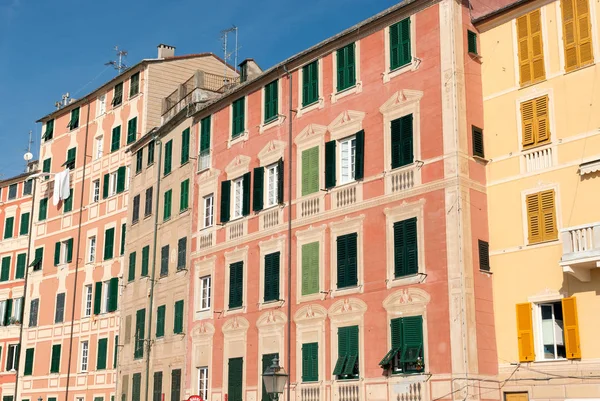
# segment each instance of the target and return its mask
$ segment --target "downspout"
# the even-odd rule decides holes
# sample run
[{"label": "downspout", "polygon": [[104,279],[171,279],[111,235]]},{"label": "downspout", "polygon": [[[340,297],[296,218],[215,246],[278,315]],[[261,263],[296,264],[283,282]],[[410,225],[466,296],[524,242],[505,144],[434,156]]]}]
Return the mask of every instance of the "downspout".
[{"label": "downspout", "polygon": [[[85,189],[86,170],[87,160],[87,150],[89,127],[90,105],[92,103],[88,101],[84,147],[84,156],[82,182],[79,213],[79,219],[77,237],[77,246],[75,258],[75,271],[73,287],[73,295],[71,320],[69,340],[68,367],[65,394],[65,401],[68,401],[69,387],[69,383],[71,371],[71,362],[74,326],[75,314],[75,310],[77,295],[78,272],[80,251],[81,245],[80,243],[82,227],[82,221],[83,205]],[[75,180],[73,180],[73,187],[75,187]]]},{"label": "downspout", "polygon": [[148,332],[147,334],[148,340],[144,340],[146,345],[146,360],[145,395],[145,401],[149,401],[149,387],[150,365],[151,336],[152,324],[152,312],[154,295],[155,277],[157,248],[157,242],[158,220],[159,211],[161,172],[162,150],[161,142],[156,135],[154,138],[155,146],[158,146],[157,180],[156,193],[154,226],[153,241],[153,245],[152,268],[150,282],[149,308],[148,313]]},{"label": "downspout", "polygon": [[[21,310],[19,334],[18,351],[18,357],[20,360],[21,345],[23,336],[24,324],[24,313],[27,296],[27,289],[29,268],[31,251],[31,245],[33,236],[32,232],[34,216],[37,181],[38,177],[33,178],[33,186],[32,203],[30,215],[29,228],[28,244],[25,269],[23,302],[22,303]],[[18,400],[19,371],[21,364],[17,362],[14,395],[14,400]]]}]

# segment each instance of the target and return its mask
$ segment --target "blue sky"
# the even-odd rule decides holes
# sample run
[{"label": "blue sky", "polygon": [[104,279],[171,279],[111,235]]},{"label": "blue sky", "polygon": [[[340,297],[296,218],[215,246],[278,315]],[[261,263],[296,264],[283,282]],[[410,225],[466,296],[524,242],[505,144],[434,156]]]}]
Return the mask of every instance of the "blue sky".
[{"label": "blue sky", "polygon": [[279,1],[271,0],[249,1],[234,0],[209,2],[202,0],[93,1],[89,0],[0,0],[0,180],[24,172],[23,156],[27,147],[29,130],[33,131],[33,154],[38,157],[41,126],[36,120],[54,110],[54,104],[66,91],[77,99],[116,75],[116,71],[103,65],[115,57],[113,49],[115,45],[128,51],[127,65],[132,65],[144,58],[156,58],[156,45],[164,43],[176,46],[176,55],[211,51],[222,56],[220,31],[234,24],[239,28],[239,60],[251,56],[264,69],[333,35],[399,2],[401,0],[325,0]]}]

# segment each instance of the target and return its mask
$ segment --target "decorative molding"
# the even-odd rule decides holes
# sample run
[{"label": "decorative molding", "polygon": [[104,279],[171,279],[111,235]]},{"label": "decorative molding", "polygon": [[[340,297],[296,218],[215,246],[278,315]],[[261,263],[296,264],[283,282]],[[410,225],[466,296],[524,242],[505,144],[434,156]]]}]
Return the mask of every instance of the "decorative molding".
[{"label": "decorative molding", "polygon": [[337,140],[356,133],[362,129],[362,123],[366,114],[365,112],[350,110],[346,110],[336,117],[328,127],[327,127],[330,132],[330,140]]},{"label": "decorative molding", "polygon": [[297,310],[294,316],[294,322],[298,325],[311,325],[315,323],[315,321],[321,321],[326,319],[328,314],[327,310],[323,306],[316,304],[310,304],[304,306]]},{"label": "decorative molding", "polygon": [[356,298],[346,298],[337,301],[329,308],[327,313],[331,320],[338,320],[343,319],[344,316],[353,315],[363,315],[367,310],[367,304],[360,299]]},{"label": "decorative molding", "polygon": [[313,123],[306,126],[296,137],[294,141],[295,144],[298,145],[304,144],[306,142],[310,142],[322,140],[323,136],[327,131],[328,127],[321,125]]},{"label": "decorative molding", "polygon": [[389,314],[407,316],[405,315],[419,314],[423,314],[427,306],[431,299],[431,296],[425,291],[418,288],[412,287],[410,288],[398,290],[387,296],[383,302],[383,306]]},{"label": "decorative molding", "polygon": [[192,334],[192,338],[197,337],[213,336],[216,330],[213,324],[209,322],[202,322],[198,324],[197,324],[192,331],[191,336]]},{"label": "decorative molding", "polygon": [[403,89],[396,92],[379,108],[380,113],[384,115],[388,114],[395,111],[418,102],[422,99],[424,92],[417,90]]},{"label": "decorative molding", "polygon": [[243,317],[239,316],[235,316],[231,318],[222,326],[222,331],[226,337],[229,334],[233,335],[234,334],[245,333],[249,329],[250,325],[247,319]]},{"label": "decorative molding", "polygon": [[266,166],[276,162],[278,160],[284,158],[284,151],[286,147],[286,143],[282,141],[276,140],[270,140],[267,144],[258,154],[258,158],[261,166]]},{"label": "decorative molding", "polygon": [[256,322],[256,326],[260,329],[259,330],[264,328],[268,326],[274,326],[281,327],[287,323],[287,316],[283,312],[279,311],[270,310],[260,315]]},{"label": "decorative molding", "polygon": [[249,171],[249,166],[251,159],[249,156],[242,155],[238,155],[226,166],[225,171],[227,175],[227,179],[230,180],[239,177],[245,173]]}]

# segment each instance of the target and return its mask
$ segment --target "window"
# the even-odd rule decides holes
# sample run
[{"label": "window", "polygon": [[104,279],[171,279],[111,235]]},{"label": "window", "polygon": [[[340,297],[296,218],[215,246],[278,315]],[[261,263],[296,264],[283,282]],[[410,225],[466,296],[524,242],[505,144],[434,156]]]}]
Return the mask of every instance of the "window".
[{"label": "window", "polygon": [[203,399],[201,400],[208,400],[208,392],[209,388],[208,379],[208,367],[201,367],[199,368],[198,369],[198,390],[197,394]]},{"label": "window", "polygon": [[29,179],[29,180],[24,181],[23,188],[23,196],[31,195],[32,193],[33,179]]},{"label": "window", "polygon": [[42,270],[43,262],[43,257],[44,249],[45,248],[41,247],[40,248],[36,248],[35,253],[35,257],[33,261],[33,262],[29,265],[33,267],[33,271],[38,271]]},{"label": "window", "polygon": [[319,191],[319,147],[315,145],[315,147],[302,151],[302,196],[310,195]]},{"label": "window", "polygon": [[132,401],[140,401],[141,391],[141,373],[134,373],[132,376]]},{"label": "window", "polygon": [[147,167],[148,166],[154,163],[154,159],[155,143],[154,141],[150,141],[148,144]]},{"label": "window", "polygon": [[243,216],[244,186],[244,181],[242,177],[241,177],[233,181],[234,189],[234,195],[233,214],[233,218],[235,219]]},{"label": "window", "polygon": [[80,371],[83,372],[87,372],[88,368],[89,345],[88,341],[82,341],[81,344],[81,360]]},{"label": "window", "polygon": [[52,119],[46,122],[46,129],[42,137],[43,140],[46,141],[50,140],[53,138],[54,124],[54,120]]},{"label": "window", "polygon": [[[134,117],[128,121],[127,140],[127,144],[130,144],[134,142],[137,138],[137,117]],[[141,156],[140,159],[141,161]]]},{"label": "window", "polygon": [[523,148],[528,148],[549,143],[551,138],[549,127],[548,103],[549,99],[547,95],[521,103],[522,133],[522,142]]},{"label": "window", "polygon": [[152,205],[153,191],[153,187],[151,187],[146,189],[145,203],[145,207],[144,216],[147,217],[151,215],[152,213]]},{"label": "window", "polygon": [[266,178],[267,183],[266,200],[266,207],[274,206],[279,203],[278,194],[278,167],[278,163],[266,167]]},{"label": "window", "polygon": [[[229,222],[231,213],[233,212],[233,220],[250,214],[250,173],[246,173],[241,177],[233,181],[233,189],[232,186],[232,182],[228,180],[221,183],[221,222],[224,223]],[[230,200],[232,195],[234,199],[233,206],[233,211],[230,208]]]},{"label": "window", "polygon": [[201,298],[200,307],[201,310],[209,310],[211,306],[211,276],[205,276],[200,278],[200,294]]},{"label": "window", "polygon": [[243,358],[239,357],[237,358],[230,358],[228,361],[228,401],[243,401]]},{"label": "window", "polygon": [[165,145],[164,167],[164,176],[170,174],[172,167],[172,148],[173,142],[174,141],[170,140]]},{"label": "window", "polygon": [[[50,173],[51,171],[51,158],[48,158],[43,161],[43,163],[42,172],[46,173]],[[44,180],[48,180],[49,176],[45,176]]]},{"label": "window", "polygon": [[180,213],[188,209],[189,205],[189,186],[190,182],[189,179],[185,179],[187,180],[182,181],[180,187]]},{"label": "window", "polygon": [[338,356],[333,373],[333,375],[336,375],[338,380],[351,379],[358,378],[359,371],[358,367],[359,341],[359,330],[358,326],[338,327]]},{"label": "window", "polygon": [[175,302],[174,309],[174,328],[173,330],[174,334],[179,334],[183,333],[184,306],[184,300],[180,300]]},{"label": "window", "polygon": [[391,168],[393,169],[405,166],[413,163],[414,159],[413,146],[413,114],[408,115],[391,121]]},{"label": "window", "polygon": [[160,277],[164,277],[168,275],[169,249],[169,245],[166,245],[161,248],[161,262]]},{"label": "window", "polygon": [[130,98],[138,94],[139,90],[140,72],[137,72],[131,76],[130,81],[130,91],[129,96]]},{"label": "window", "polygon": [[187,237],[185,237],[178,240],[178,253],[177,270],[181,270],[186,268],[187,248]]},{"label": "window", "polygon": [[110,281],[106,281],[102,282],[102,308],[101,306],[102,313],[108,313],[110,310],[111,299],[110,286]]},{"label": "window", "polygon": [[590,12],[589,4],[588,0],[577,1],[575,0],[561,0],[561,5],[563,25],[564,56],[565,60],[565,71],[571,71],[586,65],[593,63],[593,48],[591,35]]},{"label": "window", "polygon": [[29,234],[29,230],[30,214],[29,212],[25,213],[22,213],[20,217],[20,226],[19,235],[27,235]]},{"label": "window", "polygon": [[102,338],[98,340],[97,351],[96,371],[97,370],[105,370],[107,366],[107,359],[108,343],[108,339],[106,338]]},{"label": "window", "polygon": [[92,285],[90,284],[91,285],[86,285],[84,289],[84,299],[85,303],[84,310],[84,317],[88,317],[91,316],[92,312]]},{"label": "window", "polygon": [[92,181],[92,202],[95,203],[99,202],[100,196],[100,181],[99,179]]},{"label": "window", "polygon": [[319,86],[318,82],[319,78],[318,69],[318,60],[307,65],[302,68],[302,106],[305,107],[314,103],[318,101],[319,97]]},{"label": "window", "polygon": [[105,199],[109,197],[117,194],[118,182],[118,171],[110,173],[104,174],[103,179],[103,198]]},{"label": "window", "polygon": [[[327,188],[331,188],[336,185],[337,177],[337,171],[339,171],[339,178],[340,184],[343,184],[362,179],[364,174],[364,131],[361,130],[351,137],[346,138],[339,141],[339,156],[336,156],[336,149],[338,144],[334,141],[327,142],[325,149],[325,179]],[[339,157],[339,170],[336,164],[336,158]]]},{"label": "window", "polygon": [[72,261],[73,245],[73,240],[72,238],[65,241],[60,241],[55,244],[54,265],[56,266],[69,263]]},{"label": "window", "polygon": [[51,362],[50,373],[59,373],[60,369],[61,349],[61,344],[55,344],[52,346],[51,357]]},{"label": "window", "polygon": [[479,157],[484,158],[484,147],[483,134],[483,130],[477,127],[472,126],[472,139],[473,155]]},{"label": "window", "polygon": [[478,35],[474,32],[469,30],[467,31],[468,41],[468,52],[475,55],[478,55],[477,36]]},{"label": "window", "polygon": [[279,113],[278,110],[278,79],[265,86],[264,91],[264,123],[266,124],[277,119]]},{"label": "window", "polygon": [[12,324],[19,323],[19,325],[22,321],[23,313],[23,297],[19,297],[19,298],[12,299],[14,304],[11,322],[15,322]]},{"label": "window", "polygon": [[[273,360],[278,359],[279,359],[279,354],[277,353],[273,353],[271,354],[266,354],[262,356],[262,372],[264,372],[273,364]],[[271,396],[267,393],[265,384],[263,379],[262,388],[262,392],[261,401],[272,401]]]},{"label": "window", "polygon": [[113,152],[117,151],[120,147],[121,130],[121,126],[120,125],[116,127],[115,126],[112,130],[111,143],[111,152]]},{"label": "window", "polygon": [[545,72],[542,31],[541,16],[541,10],[537,9],[516,19],[517,29],[518,51],[520,78],[520,84],[523,86],[545,79]]},{"label": "window", "polygon": [[265,255],[264,276],[264,302],[278,301],[280,297],[280,252]]},{"label": "window", "polygon": [[356,137],[351,137],[340,141],[340,169],[341,167],[340,183],[343,184],[354,180],[355,174],[356,152]]},{"label": "window", "polygon": [[102,158],[103,154],[103,137],[101,136],[99,137],[97,137],[95,141],[96,141],[96,160]]},{"label": "window", "polygon": [[30,316],[29,323],[29,327],[36,327],[37,325],[38,319],[39,303],[39,299],[32,299],[30,302],[30,310],[29,314]]},{"label": "window", "polygon": [[[253,210],[257,212],[263,209],[263,206],[270,207],[278,204],[283,203],[283,160],[280,159],[278,162],[266,167],[258,167],[254,169],[253,203]],[[265,193],[264,189],[264,183],[265,179],[267,189]]]},{"label": "window", "polygon": [[181,388],[181,369],[173,369],[171,373],[171,400],[181,400],[180,394]]},{"label": "window", "polygon": [[122,82],[115,85],[114,90],[114,94],[113,98],[112,103],[111,103],[113,107],[116,107],[122,104],[123,94],[123,82]]},{"label": "window", "polygon": [[412,61],[410,29],[410,17],[403,20],[389,27],[390,55],[390,71],[391,71],[408,64]]},{"label": "window", "polygon": [[125,253],[126,235],[126,223],[124,223],[122,224],[121,233],[121,238],[120,251],[120,255],[124,255]]},{"label": "window", "polygon": [[144,277],[144,276],[148,276],[149,256],[149,246],[144,246],[142,249],[142,253],[141,272],[141,276]]},{"label": "window", "polygon": [[43,221],[46,220],[47,216],[47,210],[48,202],[48,198],[44,198],[40,200],[39,210],[38,219],[39,221]]},{"label": "window", "polygon": [[346,234],[348,235],[337,236],[337,287],[340,288],[352,287],[356,286],[358,282],[357,269],[357,233]]},{"label": "window", "polygon": [[136,167],[135,171],[137,175],[138,174],[141,173],[142,169],[143,159],[143,148],[136,152]]},{"label": "window", "polygon": [[318,342],[312,343],[306,343],[302,345],[302,382],[315,382],[319,380],[318,369]]},{"label": "window", "polygon": [[301,249],[302,255],[302,296],[318,293],[320,289],[319,286],[319,249],[320,245],[318,241],[313,243],[303,244]]},{"label": "window", "polygon": [[136,256],[136,252],[131,252],[129,255],[129,261],[128,280],[130,282],[135,280],[135,272]]},{"label": "window", "polygon": [[200,123],[200,145],[199,154],[200,158],[199,163],[199,171],[206,169],[210,167],[210,143],[211,115],[202,119]]},{"label": "window", "polygon": [[385,368],[390,368],[392,373],[418,373],[424,371],[423,346],[423,321],[422,316],[413,316],[408,317],[392,319],[390,323],[391,348],[381,361],[379,365]]},{"label": "window", "polygon": [[153,396],[152,401],[162,401],[162,382],[163,378],[162,376],[162,372],[154,372],[153,383]]},{"label": "window", "polygon": [[549,190],[532,194],[526,196],[527,219],[529,244],[534,244],[558,239],[558,233],[556,221],[555,196],[554,190]]},{"label": "window", "polygon": [[203,200],[204,204],[204,208],[203,227],[207,228],[212,226],[214,222],[214,196],[215,195],[211,194],[204,197]]},{"label": "window", "polygon": [[180,164],[182,165],[188,162],[189,160],[190,135],[190,128],[186,128],[182,133],[181,153],[180,160]]},{"label": "window", "polygon": [[113,258],[114,254],[114,240],[115,230],[114,228],[110,228],[106,230],[105,229],[104,242],[104,249],[103,260],[109,260]]},{"label": "window", "polygon": [[139,220],[140,208],[140,196],[139,194],[134,197],[133,201],[132,220],[132,224],[136,224]]},{"label": "window", "polygon": [[351,87],[355,86],[356,82],[355,48],[355,43],[352,43],[336,51],[337,63],[337,91],[340,92]]},{"label": "window", "polygon": [[8,347],[7,357],[6,371],[13,371],[17,369],[18,367],[19,362],[20,346],[17,344],[9,344]]},{"label": "window", "polygon": [[23,279],[25,275],[26,261],[27,256],[25,253],[17,254],[16,265],[15,279]]},{"label": "window", "polygon": [[164,337],[165,329],[166,305],[162,305],[157,308],[157,318],[156,337],[159,338]]},{"label": "window", "polygon": [[486,271],[490,271],[489,256],[489,243],[486,241],[478,240],[479,260],[480,271],[481,270]]},{"label": "window", "polygon": [[10,299],[6,300],[0,301],[0,326],[7,326],[9,323],[9,318],[11,313],[12,305],[12,301],[13,300]]},{"label": "window", "polygon": [[0,274],[0,282],[8,281],[10,278],[11,256],[7,256],[2,258]]},{"label": "window", "polygon": [[393,227],[394,233],[394,277],[398,278],[418,274],[418,268],[417,222],[417,221],[417,217],[395,222]]},{"label": "window", "polygon": [[229,309],[234,309],[243,307],[243,262],[241,261],[230,264],[229,291]]},{"label": "window", "polygon": [[71,170],[75,168],[76,160],[76,148],[69,148],[67,152],[67,156],[65,164],[65,167]]},{"label": "window", "polygon": [[8,196],[8,200],[12,200],[16,198],[17,196],[17,194],[18,184],[11,184],[9,187]]},{"label": "window", "polygon": [[170,219],[171,215],[172,195],[172,190],[169,190],[164,193],[164,201],[163,220],[165,221]]},{"label": "window", "polygon": [[136,312],[135,338],[134,357],[136,359],[143,358],[144,351],[145,327],[145,309],[141,309]]},{"label": "window", "polygon": [[56,295],[56,303],[55,316],[54,323],[62,323],[64,320],[65,295],[65,294],[66,293],[60,293]]},{"label": "window", "polygon": [[13,237],[14,229],[14,217],[9,217],[5,219],[4,234],[4,239],[8,239]]},{"label": "window", "polygon": [[73,188],[70,188],[69,190],[69,194],[68,198],[63,201],[63,211],[64,213],[68,213],[72,211],[73,205]]},{"label": "window", "polygon": [[25,361],[25,367],[23,372],[24,376],[31,376],[33,372],[33,368],[34,356],[35,349],[33,348],[29,348],[26,350]]},{"label": "window", "polygon": [[243,134],[245,130],[245,96],[232,103],[232,140]]},{"label": "window", "polygon": [[95,262],[96,256],[96,236],[93,236],[88,239],[88,263],[92,263]]},{"label": "window", "polygon": [[72,108],[70,120],[67,126],[68,129],[73,130],[79,127],[79,122],[80,108],[78,107],[73,109]]},{"label": "window", "polygon": [[106,94],[103,94],[98,97],[98,114],[99,116],[105,114],[106,110]]}]

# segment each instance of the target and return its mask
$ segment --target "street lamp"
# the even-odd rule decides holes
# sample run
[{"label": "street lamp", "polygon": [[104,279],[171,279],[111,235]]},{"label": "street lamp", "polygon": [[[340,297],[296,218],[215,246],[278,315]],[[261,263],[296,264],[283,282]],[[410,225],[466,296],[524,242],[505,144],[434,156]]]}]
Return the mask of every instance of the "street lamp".
[{"label": "street lamp", "polygon": [[268,393],[272,400],[279,400],[279,394],[283,393],[286,383],[288,379],[288,375],[285,371],[285,369],[279,366],[279,361],[277,357],[275,357],[272,362],[272,365],[267,368],[263,374],[263,379],[265,387],[266,392]]}]

